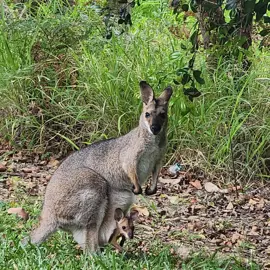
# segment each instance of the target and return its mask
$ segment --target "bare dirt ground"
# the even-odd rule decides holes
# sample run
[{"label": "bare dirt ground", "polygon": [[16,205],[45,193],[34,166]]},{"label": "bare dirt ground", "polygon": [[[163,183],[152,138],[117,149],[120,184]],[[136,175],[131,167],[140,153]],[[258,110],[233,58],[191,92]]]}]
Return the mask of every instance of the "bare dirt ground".
[{"label": "bare dirt ground", "polygon": [[[226,255],[236,255],[243,259],[251,259],[270,270],[270,186],[266,184],[256,184],[248,188],[237,186],[220,187],[210,182],[202,172],[184,168],[175,174],[170,174],[167,168],[163,168],[160,177],[157,194],[149,197],[139,196],[137,205],[141,215],[136,225],[136,233],[140,248],[146,251],[154,240],[159,240],[164,244],[169,243],[176,247],[172,252],[176,252],[184,258],[192,252],[204,250]],[[17,152],[12,151],[8,146],[1,146],[0,151],[0,200],[11,204],[18,205],[24,200],[35,200],[42,198],[48,183],[54,171],[60,163],[57,159],[40,154]]]}]

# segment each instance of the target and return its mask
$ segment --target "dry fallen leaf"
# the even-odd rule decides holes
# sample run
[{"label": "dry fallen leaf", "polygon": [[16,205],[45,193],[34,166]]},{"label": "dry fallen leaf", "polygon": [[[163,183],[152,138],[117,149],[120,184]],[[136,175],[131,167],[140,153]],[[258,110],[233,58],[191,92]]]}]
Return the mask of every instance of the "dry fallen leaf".
[{"label": "dry fallen leaf", "polygon": [[229,202],[229,203],[226,208],[228,210],[233,210],[234,206],[233,206],[232,202]]},{"label": "dry fallen leaf", "polygon": [[252,226],[250,233],[249,231],[247,235],[252,236],[257,236],[260,234],[257,232],[258,228],[257,226]]},{"label": "dry fallen leaf", "polygon": [[24,220],[26,220],[24,221],[28,220],[29,216],[27,212],[21,207],[17,207],[19,208],[9,208],[7,211],[8,214],[15,214],[20,217]]},{"label": "dry fallen leaf", "polygon": [[194,180],[196,181],[191,181],[190,184],[197,189],[201,189],[200,190],[202,189],[201,182],[198,180]]},{"label": "dry fallen leaf", "polygon": [[5,165],[1,163],[0,164],[0,172],[5,172],[7,169]]},{"label": "dry fallen leaf", "polygon": [[264,198],[261,198],[257,205],[256,206],[257,209],[260,210],[264,207],[265,203]]},{"label": "dry fallen leaf", "polygon": [[250,199],[249,202],[250,205],[254,205],[258,203],[258,201],[254,199]]},{"label": "dry fallen leaf", "polygon": [[139,216],[140,214],[147,217],[149,216],[149,212],[147,208],[147,207],[135,205],[131,207],[131,210],[135,210],[139,212]]},{"label": "dry fallen leaf", "polygon": [[236,243],[238,240],[242,238],[242,235],[237,232],[235,232],[232,236],[231,241],[232,243]]},{"label": "dry fallen leaf", "polygon": [[205,190],[208,192],[220,192],[220,188],[219,188],[214,184],[210,182],[206,182],[204,185]]},{"label": "dry fallen leaf", "polygon": [[191,251],[192,251],[190,247],[182,245],[182,246],[179,247],[175,250],[176,254],[177,254],[183,259],[189,258],[187,257],[190,255]]},{"label": "dry fallen leaf", "polygon": [[168,196],[168,198],[171,204],[178,204],[180,200],[181,199],[177,196]]},{"label": "dry fallen leaf", "polygon": [[48,164],[48,167],[57,167],[59,164],[61,162],[53,158],[51,158]]},{"label": "dry fallen leaf", "polygon": [[32,172],[32,168],[24,168],[21,170],[25,173],[31,173]]}]

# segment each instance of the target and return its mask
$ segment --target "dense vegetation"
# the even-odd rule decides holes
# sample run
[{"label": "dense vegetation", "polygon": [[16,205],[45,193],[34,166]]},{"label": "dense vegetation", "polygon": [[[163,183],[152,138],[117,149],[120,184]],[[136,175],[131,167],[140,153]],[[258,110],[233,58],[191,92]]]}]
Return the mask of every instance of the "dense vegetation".
[{"label": "dense vegetation", "polygon": [[[269,49],[260,45],[261,37],[255,33],[265,30],[265,25],[254,23],[253,42],[246,51],[233,39],[204,50],[199,45],[205,41],[197,27],[197,21],[193,13],[175,11],[169,6],[167,1],[140,1],[132,10],[132,27],[124,24],[111,26],[112,36],[108,39],[107,27],[103,22],[103,17],[97,5],[104,6],[104,3],[92,4],[83,0],[71,7],[60,1],[50,1],[49,3],[31,4],[4,2],[1,7],[0,38],[0,128],[2,136],[19,148],[35,149],[39,151],[60,151],[64,153],[72,148],[78,148],[97,140],[124,134],[137,124],[140,111],[140,100],[138,82],[142,79],[147,80],[156,90],[161,91],[168,83],[174,87],[174,95],[171,104],[170,115],[168,160],[180,159],[183,163],[192,163],[212,171],[220,171],[224,174],[232,174],[231,142],[237,173],[245,178],[268,178],[269,166],[270,111],[269,78]],[[246,58],[252,64],[247,68],[242,65]]]}]

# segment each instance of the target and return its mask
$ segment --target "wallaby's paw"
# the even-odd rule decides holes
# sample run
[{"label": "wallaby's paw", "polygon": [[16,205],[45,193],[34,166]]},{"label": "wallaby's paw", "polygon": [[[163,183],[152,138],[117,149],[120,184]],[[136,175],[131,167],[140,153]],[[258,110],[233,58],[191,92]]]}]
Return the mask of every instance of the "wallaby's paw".
[{"label": "wallaby's paw", "polygon": [[152,195],[156,193],[157,191],[157,187],[155,187],[152,191],[151,189],[148,185],[145,190],[145,194],[149,196],[150,195]]},{"label": "wallaby's paw", "polygon": [[143,194],[142,193],[142,189],[140,185],[138,187],[137,185],[137,189],[133,184],[132,191],[135,195]]}]

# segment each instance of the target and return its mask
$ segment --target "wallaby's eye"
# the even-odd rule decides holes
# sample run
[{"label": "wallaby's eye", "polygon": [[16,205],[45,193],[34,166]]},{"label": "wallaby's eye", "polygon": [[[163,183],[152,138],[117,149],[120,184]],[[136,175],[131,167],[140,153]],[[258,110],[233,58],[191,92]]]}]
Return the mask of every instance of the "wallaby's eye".
[{"label": "wallaby's eye", "polygon": [[162,113],[160,114],[161,118],[165,118],[166,117],[166,113]]},{"label": "wallaby's eye", "polygon": [[126,230],[126,226],[122,226],[122,229],[125,230]]},{"label": "wallaby's eye", "polygon": [[146,112],[145,115],[146,118],[149,118],[150,117],[150,113]]}]

